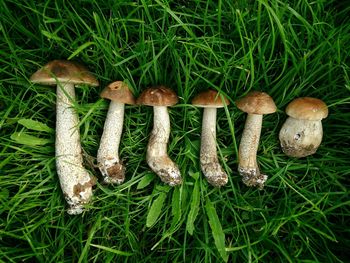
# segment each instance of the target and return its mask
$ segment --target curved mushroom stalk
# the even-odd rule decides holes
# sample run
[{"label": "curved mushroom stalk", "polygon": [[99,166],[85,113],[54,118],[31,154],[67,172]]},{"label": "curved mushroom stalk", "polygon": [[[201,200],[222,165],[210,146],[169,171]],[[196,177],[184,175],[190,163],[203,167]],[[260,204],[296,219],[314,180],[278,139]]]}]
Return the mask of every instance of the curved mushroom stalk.
[{"label": "curved mushroom stalk", "polygon": [[92,187],[95,183],[94,179],[84,168],[82,164],[83,162],[81,145],[80,143],[79,122],[77,114],[73,108],[72,102],[75,98],[74,84],[63,84],[57,86],[57,91],[56,140],[55,144],[57,172],[60,180],[60,184],[66,200],[70,207],[67,212],[73,215],[83,213],[83,205],[89,202],[92,197]]},{"label": "curved mushroom stalk", "polygon": [[182,181],[180,172],[176,164],[168,157],[167,150],[167,146],[169,138],[170,132],[170,121],[168,111],[166,106],[153,106],[154,112],[154,124],[152,132],[149,141],[147,149],[147,162],[151,169],[160,177],[163,182],[167,183],[171,186],[180,185]]},{"label": "curved mushroom stalk", "polygon": [[201,167],[203,173],[210,184],[214,186],[219,187],[225,185],[228,181],[228,177],[222,168],[220,164],[217,156],[216,143],[216,122],[217,108],[204,108],[203,113],[202,127],[201,142],[200,159]]},{"label": "curved mushroom stalk", "polygon": [[282,127],[280,131],[279,136],[280,141],[283,152],[289,156],[296,157],[304,157],[315,153],[322,141],[323,133],[322,124],[320,120],[314,120],[296,119],[289,116],[286,121]]},{"label": "curved mushroom stalk", "polygon": [[112,101],[111,100],[104,127],[98,152],[97,157],[98,166],[104,178],[104,182],[114,184],[120,184],[124,181],[125,177],[125,168],[119,159],[118,151],[123,128],[124,114],[124,110],[125,106],[124,103],[120,103]]},{"label": "curved mushroom stalk", "polygon": [[261,174],[257,161],[256,157],[260,138],[263,116],[259,114],[248,114],[245,125],[240,144],[239,149],[239,162],[238,171],[242,177],[243,183],[249,186],[256,186],[261,189],[262,189],[268,177],[269,176]]}]

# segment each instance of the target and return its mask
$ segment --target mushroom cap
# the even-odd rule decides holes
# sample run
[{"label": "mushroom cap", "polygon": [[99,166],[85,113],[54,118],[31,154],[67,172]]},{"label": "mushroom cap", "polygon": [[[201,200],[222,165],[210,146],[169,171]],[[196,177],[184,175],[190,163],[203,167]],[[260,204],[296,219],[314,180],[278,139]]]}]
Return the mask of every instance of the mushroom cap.
[{"label": "mushroom cap", "polygon": [[143,91],[138,98],[136,102],[140,105],[155,106],[170,106],[175,105],[178,101],[178,97],[176,93],[171,89],[165,86],[161,85],[158,86],[150,87]]},{"label": "mushroom cap", "polygon": [[293,100],[293,101],[289,103],[286,109],[286,114],[291,117],[296,119],[313,120],[322,120],[322,119],[327,117],[328,115],[328,108],[326,104],[321,100],[316,98],[308,97],[300,97],[302,98],[297,98]]},{"label": "mushroom cap", "polygon": [[116,81],[111,83],[103,89],[100,95],[103,98],[109,99],[116,102],[127,104],[135,104],[135,99],[132,92],[131,91],[126,83],[121,81]]},{"label": "mushroom cap", "polygon": [[229,105],[230,103],[228,99],[226,98],[222,99],[222,95],[221,97],[218,92],[213,90],[206,90],[208,91],[201,92],[194,97],[192,101],[192,105],[205,108],[221,108],[225,106],[223,105]]},{"label": "mushroom cap", "polygon": [[92,86],[98,86],[99,84],[98,80],[88,71],[86,67],[76,62],[64,60],[53,60],[40,69],[31,76],[30,80],[35,83],[39,84],[48,85],[57,85],[57,82],[61,83],[82,84],[86,84]]},{"label": "mushroom cap", "polygon": [[256,91],[251,91],[244,97],[236,101],[236,106],[241,110],[248,113],[249,114],[260,114],[258,115],[268,114],[276,112],[276,106],[271,96],[264,92]]}]

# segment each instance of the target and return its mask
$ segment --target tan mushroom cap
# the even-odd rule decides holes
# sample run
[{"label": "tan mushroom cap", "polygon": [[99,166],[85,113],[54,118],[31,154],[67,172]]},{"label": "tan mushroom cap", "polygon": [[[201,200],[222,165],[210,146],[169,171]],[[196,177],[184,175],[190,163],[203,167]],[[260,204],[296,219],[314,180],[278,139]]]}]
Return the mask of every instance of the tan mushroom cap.
[{"label": "tan mushroom cap", "polygon": [[176,93],[171,89],[165,86],[162,85],[148,88],[141,93],[137,100],[137,104],[141,105],[154,106],[170,106],[175,105],[178,101],[178,97]]},{"label": "tan mushroom cap", "polygon": [[45,65],[44,67],[40,69],[31,76],[30,80],[35,83],[39,84],[48,85],[57,85],[57,82],[62,83],[82,84],[86,84],[92,86],[98,86],[99,84],[98,80],[87,70],[87,68],[80,64],[72,61],[62,60],[53,60]]},{"label": "tan mushroom cap", "polygon": [[276,106],[272,98],[267,93],[258,91],[251,91],[244,97],[236,101],[236,106],[241,110],[248,113],[249,114],[260,114],[258,115],[268,114],[276,112]]},{"label": "tan mushroom cap", "polygon": [[221,97],[218,92],[213,90],[206,90],[208,91],[201,92],[194,97],[192,101],[192,105],[205,108],[221,108],[225,106],[223,105],[229,105],[230,103],[228,99],[226,98],[222,99],[222,95]]},{"label": "tan mushroom cap", "polygon": [[297,119],[312,120],[322,120],[322,119],[327,117],[328,115],[328,108],[326,104],[321,100],[316,98],[306,97],[300,97],[302,98],[297,98],[293,100],[293,101],[289,103],[286,109],[286,114],[293,118]]},{"label": "tan mushroom cap", "polygon": [[135,104],[135,99],[132,92],[131,91],[126,83],[121,81],[116,81],[111,83],[106,87],[105,87],[99,95],[103,98],[109,99],[116,102],[127,104]]}]

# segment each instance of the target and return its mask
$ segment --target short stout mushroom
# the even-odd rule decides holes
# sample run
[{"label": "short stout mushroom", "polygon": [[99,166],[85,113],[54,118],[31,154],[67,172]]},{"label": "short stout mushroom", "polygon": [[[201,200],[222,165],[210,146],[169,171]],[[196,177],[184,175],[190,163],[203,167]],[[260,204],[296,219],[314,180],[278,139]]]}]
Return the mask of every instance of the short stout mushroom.
[{"label": "short stout mushroom", "polygon": [[163,86],[154,86],[156,87],[151,87],[144,90],[137,100],[137,104],[142,105],[153,106],[154,114],[154,123],[147,148],[147,157],[146,155],[147,162],[150,167],[160,178],[164,182],[172,186],[178,185],[182,183],[181,175],[178,167],[169,157],[167,153],[167,146],[170,134],[170,120],[167,107],[176,104],[178,101],[178,97],[174,91],[167,87]]},{"label": "short stout mushroom", "polygon": [[75,85],[83,84],[93,86],[98,86],[98,82],[84,66],[74,62],[62,60],[55,60],[50,62],[31,76],[30,80],[35,83],[45,85],[57,86],[56,103],[56,132],[55,149],[57,173],[59,177],[61,187],[65,198],[69,205],[68,214],[79,214],[83,212],[83,206],[91,200],[92,196],[92,187],[95,183],[95,178],[89,174],[87,170],[84,169],[83,164],[82,150],[80,141],[79,122],[78,116],[73,106],[75,99]]},{"label": "short stout mushroom", "polygon": [[248,113],[244,129],[239,147],[239,161],[238,170],[242,178],[243,183],[249,186],[255,186],[262,190],[263,186],[268,177],[267,175],[261,174],[256,157],[260,138],[263,116],[263,114],[268,114],[276,112],[276,106],[272,98],[266,92],[253,91],[250,92],[244,97],[236,101],[236,106],[241,110]]},{"label": "short stout mushroom", "polygon": [[212,185],[216,187],[220,187],[226,185],[228,181],[228,177],[223,169],[220,164],[217,156],[216,141],[216,123],[217,109],[222,108],[226,105],[229,105],[229,101],[226,99],[223,100],[217,91],[210,90],[200,93],[192,100],[192,104],[195,106],[204,108],[203,112],[202,127],[201,139],[200,158],[201,169],[208,182]]},{"label": "short stout mushroom", "polygon": [[286,155],[299,158],[314,154],[318,148],[322,140],[323,132],[321,120],[328,116],[328,107],[322,100],[315,98],[305,97],[295,99],[287,105],[286,112],[288,116],[289,116],[280,130],[279,137],[282,150]]},{"label": "short stout mushroom", "polygon": [[127,84],[121,81],[115,81],[107,86],[100,94],[101,97],[111,100],[104,127],[97,155],[98,166],[104,178],[104,183],[115,184],[121,184],[125,178],[125,168],[120,161],[118,151],[123,128],[124,112],[125,104],[135,104],[135,99]]}]

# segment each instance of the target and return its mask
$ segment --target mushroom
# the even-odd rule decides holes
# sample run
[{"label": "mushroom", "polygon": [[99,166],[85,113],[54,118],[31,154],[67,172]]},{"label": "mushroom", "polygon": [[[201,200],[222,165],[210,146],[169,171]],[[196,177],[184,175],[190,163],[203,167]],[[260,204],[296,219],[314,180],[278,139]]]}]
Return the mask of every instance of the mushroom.
[{"label": "mushroom", "polygon": [[328,109],[326,104],[320,99],[308,97],[303,97],[292,100],[286,108],[286,112],[289,116],[280,130],[279,137],[282,149],[285,154],[292,157],[303,157],[314,154],[322,141],[323,133],[321,119],[328,117]]},{"label": "mushroom", "polygon": [[161,85],[161,86],[150,87],[143,91],[137,100],[137,104],[151,106],[153,106],[154,114],[154,123],[147,148],[146,160],[151,169],[159,176],[162,181],[172,186],[178,185],[182,183],[181,175],[178,167],[169,157],[167,153],[167,145],[170,133],[170,121],[167,107],[176,104],[178,101],[178,97],[174,91],[167,87]]},{"label": "mushroom", "polygon": [[239,148],[239,161],[238,170],[242,177],[242,182],[248,186],[255,186],[262,190],[263,186],[268,177],[267,175],[261,174],[256,157],[260,138],[263,116],[263,114],[268,114],[276,112],[276,106],[272,98],[266,92],[253,91],[250,92],[244,97],[236,101],[236,106],[241,110],[248,113]]},{"label": "mushroom", "polygon": [[208,182],[215,187],[219,187],[227,184],[228,180],[228,176],[223,169],[220,164],[217,156],[216,143],[216,122],[217,108],[222,108],[226,105],[230,104],[226,98],[224,99],[219,95],[217,91],[210,90],[203,92],[196,95],[194,99],[192,100],[192,104],[195,106],[204,108],[203,113],[202,127],[201,140],[200,159],[201,169]]},{"label": "mushroom", "polygon": [[62,60],[55,60],[50,62],[31,76],[30,80],[35,83],[45,85],[57,86],[56,103],[56,136],[55,145],[56,165],[57,173],[59,177],[61,187],[65,198],[69,205],[68,214],[79,214],[83,212],[83,206],[91,200],[92,196],[92,187],[95,183],[95,178],[89,174],[87,170],[84,169],[83,164],[82,150],[80,141],[79,124],[78,116],[74,108],[75,94],[74,85],[84,84],[92,86],[99,86],[98,82],[84,66],[74,62]]},{"label": "mushroom", "polygon": [[119,146],[123,128],[124,112],[125,104],[135,104],[135,99],[127,84],[121,81],[115,81],[107,86],[100,94],[101,97],[111,100],[104,127],[97,155],[98,166],[104,178],[104,183],[117,184],[121,184],[125,178],[125,168],[120,161],[118,153]]}]

